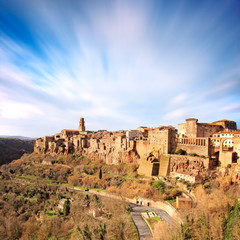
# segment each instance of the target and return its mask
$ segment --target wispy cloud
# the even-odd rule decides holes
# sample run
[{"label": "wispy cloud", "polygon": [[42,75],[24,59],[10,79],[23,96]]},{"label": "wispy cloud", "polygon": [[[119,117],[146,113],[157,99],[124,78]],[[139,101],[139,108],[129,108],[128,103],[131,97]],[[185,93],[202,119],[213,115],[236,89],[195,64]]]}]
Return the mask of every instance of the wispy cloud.
[{"label": "wispy cloud", "polygon": [[[222,27],[222,17],[231,12],[234,5],[222,3],[218,6],[214,4],[184,3],[179,4],[149,1],[100,1],[79,2],[75,1],[45,1],[37,2],[25,0],[16,2],[14,6],[5,2],[6,13],[1,12],[5,30],[0,31],[0,91],[1,95],[0,112],[0,124],[7,129],[9,118],[19,120],[17,125],[12,125],[18,135],[26,132],[25,123],[29,122],[28,126],[32,128],[31,136],[44,135],[66,128],[75,128],[79,117],[84,116],[92,129],[103,128],[112,129],[137,127],[137,125],[176,124],[191,115],[201,117],[206,121],[212,117],[207,114],[214,113],[213,119],[223,117],[224,111],[231,113],[226,107],[240,103],[236,90],[240,87],[239,74],[231,69],[238,69],[237,54],[233,53],[224,58],[219,58],[223,50],[229,51],[229,44],[239,37],[234,13]],[[11,16],[15,16],[22,22],[20,32],[9,23]],[[36,128],[33,123],[38,123],[41,118],[41,126]],[[216,13],[213,17],[212,8]]]}]

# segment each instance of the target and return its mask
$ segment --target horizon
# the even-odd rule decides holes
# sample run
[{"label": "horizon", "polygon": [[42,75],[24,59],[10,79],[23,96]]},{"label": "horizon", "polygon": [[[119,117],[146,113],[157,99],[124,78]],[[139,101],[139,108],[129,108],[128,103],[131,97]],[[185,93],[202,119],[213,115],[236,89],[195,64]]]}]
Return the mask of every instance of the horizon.
[{"label": "horizon", "polygon": [[29,0],[0,0],[0,79],[0,135],[38,137],[55,134],[63,129],[78,129],[79,118],[84,116],[87,130],[105,129],[109,131],[124,129],[135,129],[139,126],[156,127],[162,125],[171,125],[177,128],[177,124],[182,123],[189,117],[195,117],[201,122],[210,122],[226,119],[234,120],[240,127],[240,2],[236,0],[224,1],[193,1],[189,0],[176,2],[162,1],[101,1],[91,0],[87,2],[70,0],[52,1],[43,0],[37,3]]}]

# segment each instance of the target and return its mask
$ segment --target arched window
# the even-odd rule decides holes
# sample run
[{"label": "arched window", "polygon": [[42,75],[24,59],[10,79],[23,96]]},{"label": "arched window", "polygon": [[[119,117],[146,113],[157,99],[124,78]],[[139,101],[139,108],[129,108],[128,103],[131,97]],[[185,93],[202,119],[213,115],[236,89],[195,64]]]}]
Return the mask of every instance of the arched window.
[{"label": "arched window", "polygon": [[227,139],[223,141],[223,147],[233,147],[233,141],[231,139]]}]

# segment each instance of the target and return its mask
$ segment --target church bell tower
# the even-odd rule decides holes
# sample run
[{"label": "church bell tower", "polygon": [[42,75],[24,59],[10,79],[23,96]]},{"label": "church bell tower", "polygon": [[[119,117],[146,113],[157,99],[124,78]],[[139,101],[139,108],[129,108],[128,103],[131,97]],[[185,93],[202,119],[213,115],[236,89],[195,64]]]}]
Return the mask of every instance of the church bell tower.
[{"label": "church bell tower", "polygon": [[78,129],[80,132],[85,131],[85,123],[84,118],[80,118],[79,125],[79,129]]}]

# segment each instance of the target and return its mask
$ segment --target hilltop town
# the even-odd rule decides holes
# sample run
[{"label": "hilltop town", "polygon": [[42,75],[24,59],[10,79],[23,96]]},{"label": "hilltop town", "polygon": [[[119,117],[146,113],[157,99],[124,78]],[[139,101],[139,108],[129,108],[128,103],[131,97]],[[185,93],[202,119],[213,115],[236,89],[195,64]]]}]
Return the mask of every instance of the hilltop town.
[{"label": "hilltop town", "polygon": [[64,130],[52,136],[48,136],[35,140],[33,154],[24,154],[21,158],[0,166],[0,189],[3,194],[0,197],[0,219],[1,223],[0,234],[0,239],[99,239],[126,239],[130,240],[145,239],[158,239],[162,240],[183,239],[239,239],[240,229],[240,132],[235,121],[222,120],[211,123],[199,123],[197,119],[193,118],[186,119],[185,123],[178,124],[177,130],[171,126],[161,126],[154,128],[145,127],[141,126],[134,130],[124,130],[112,132],[104,130],[90,131],[86,130],[84,118],[80,118],[78,130]]},{"label": "hilltop town", "polygon": [[177,177],[186,181],[193,183],[201,182],[202,176],[217,167],[224,174],[227,168],[231,168],[231,175],[234,182],[240,181],[240,129],[237,129],[236,122],[229,120],[222,120],[209,123],[199,123],[197,118],[192,118],[186,119],[185,123],[178,124],[178,130],[171,126],[161,126],[154,128],[140,126],[135,130],[125,130],[110,132],[106,130],[92,131],[86,130],[84,118],[80,118],[78,130],[63,130],[59,133],[52,136],[47,136],[35,140],[34,151],[38,153],[61,154],[73,154],[81,156],[85,156],[93,160],[98,159],[102,160],[108,164],[131,163],[139,163],[138,173],[150,177],[164,177],[168,176]]}]

